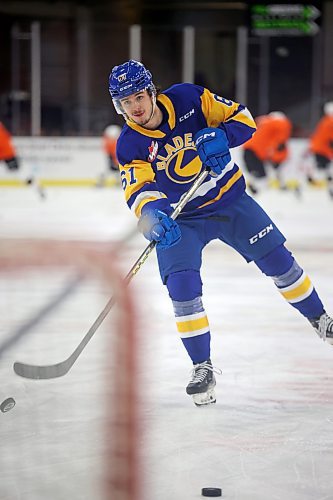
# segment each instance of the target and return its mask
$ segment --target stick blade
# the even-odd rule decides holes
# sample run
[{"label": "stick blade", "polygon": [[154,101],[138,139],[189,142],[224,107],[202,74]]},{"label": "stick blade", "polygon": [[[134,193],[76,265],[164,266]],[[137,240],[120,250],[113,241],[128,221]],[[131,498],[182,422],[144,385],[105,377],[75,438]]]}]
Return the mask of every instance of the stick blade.
[{"label": "stick blade", "polygon": [[52,365],[41,366],[35,365],[31,365],[19,362],[15,362],[13,366],[14,372],[18,375],[24,378],[36,380],[51,379],[61,377],[65,375],[69,370],[71,365],[67,359],[66,362],[64,362]]}]

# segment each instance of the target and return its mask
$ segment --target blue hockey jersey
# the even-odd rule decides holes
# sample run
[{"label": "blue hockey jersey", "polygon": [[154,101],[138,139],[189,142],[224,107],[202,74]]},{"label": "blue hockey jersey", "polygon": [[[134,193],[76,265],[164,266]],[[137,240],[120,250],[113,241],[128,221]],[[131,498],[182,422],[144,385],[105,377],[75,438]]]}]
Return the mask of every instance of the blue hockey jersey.
[{"label": "blue hockey jersey", "polygon": [[[185,83],[174,85],[157,96],[157,104],[162,110],[164,119],[157,130],[149,130],[127,120],[117,143],[117,155],[126,202],[138,218],[144,208],[158,208],[170,214],[182,196],[189,188],[204,167],[199,159],[193,140],[195,133],[206,127],[220,127],[225,131],[231,149],[247,141],[252,135],[256,128],[255,122],[245,106],[219,96],[200,86]],[[208,176],[185,207],[179,217],[194,216],[210,213],[223,206],[227,206],[245,190],[245,180],[239,167],[231,160],[218,177]]]}]

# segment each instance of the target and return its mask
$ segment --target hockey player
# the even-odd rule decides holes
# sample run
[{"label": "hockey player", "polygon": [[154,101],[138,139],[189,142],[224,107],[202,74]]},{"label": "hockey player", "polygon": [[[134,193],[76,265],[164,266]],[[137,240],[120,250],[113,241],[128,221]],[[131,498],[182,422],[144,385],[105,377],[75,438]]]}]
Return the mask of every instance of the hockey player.
[{"label": "hockey player", "polygon": [[119,172],[118,165],[118,161],[116,155],[116,148],[117,140],[121,132],[121,128],[117,125],[110,125],[105,128],[103,136],[103,148],[105,152],[108,157],[109,163],[109,169],[114,172]]},{"label": "hockey player", "polygon": [[19,168],[19,163],[16,152],[15,148],[12,141],[11,135],[1,121],[0,124],[0,160],[6,163],[8,170],[13,171],[17,171]]},{"label": "hockey player", "polygon": [[281,165],[287,160],[289,153],[288,142],[291,136],[292,126],[291,122],[283,112],[273,112],[256,118],[257,131],[250,140],[243,144],[244,154],[244,161],[250,176],[249,188],[254,195],[263,187],[267,186],[268,181],[266,168],[268,163],[272,166],[275,172],[279,184],[282,189],[286,189],[281,176]]},{"label": "hockey player", "polygon": [[[327,102],[324,106],[324,115],[319,122],[314,132],[310,138],[309,150],[314,156],[316,167],[319,172],[323,172],[326,177],[329,195],[333,200],[333,162],[332,164],[333,156],[333,102]],[[311,175],[307,177],[310,183],[316,183]]]},{"label": "hockey player", "polygon": [[[142,63],[131,60],[112,69],[109,79],[109,89],[116,111],[124,116],[126,123],[118,140],[117,151],[125,198],[129,207],[139,219],[139,227],[148,240],[157,242],[156,249],[161,278],[169,293],[173,306],[178,332],[193,364],[192,377],[185,390],[199,406],[215,402],[215,376],[210,351],[210,328],[202,299],[201,262],[202,250],[212,239],[218,239],[234,248],[248,262],[253,261],[264,274],[271,277],[282,296],[308,320],[321,338],[333,344],[333,321],[327,314],[322,303],[309,278],[285,245],[285,237],[266,213],[245,191],[245,182],[242,172],[232,159],[229,150],[247,141],[255,131],[255,122],[245,106],[215,94],[206,88],[192,84],[177,84],[162,92],[156,90],[150,73]],[[175,221],[170,216],[175,205],[203,169],[209,169],[209,174]]]},{"label": "hockey player", "polygon": [[121,127],[117,125],[109,125],[104,129],[102,140],[102,144],[103,150],[107,158],[108,164],[108,171],[101,174],[98,179],[97,186],[101,187],[106,184],[106,179],[111,173],[111,178],[115,184],[120,184],[120,177],[118,165],[118,161],[116,155],[116,150],[117,140],[121,132]]}]

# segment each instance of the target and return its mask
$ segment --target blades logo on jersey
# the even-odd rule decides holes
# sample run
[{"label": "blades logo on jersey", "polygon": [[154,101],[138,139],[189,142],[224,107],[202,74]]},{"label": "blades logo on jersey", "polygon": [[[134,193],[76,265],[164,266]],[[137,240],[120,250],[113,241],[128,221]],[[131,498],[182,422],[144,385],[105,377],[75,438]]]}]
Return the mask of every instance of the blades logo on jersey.
[{"label": "blades logo on jersey", "polygon": [[[167,177],[177,184],[184,184],[193,181],[200,171],[202,166],[192,139],[192,134],[190,133],[183,136],[177,136],[172,139],[172,144],[167,143],[157,156],[156,166],[158,170],[165,170]],[[165,150],[166,156],[162,155]]]}]

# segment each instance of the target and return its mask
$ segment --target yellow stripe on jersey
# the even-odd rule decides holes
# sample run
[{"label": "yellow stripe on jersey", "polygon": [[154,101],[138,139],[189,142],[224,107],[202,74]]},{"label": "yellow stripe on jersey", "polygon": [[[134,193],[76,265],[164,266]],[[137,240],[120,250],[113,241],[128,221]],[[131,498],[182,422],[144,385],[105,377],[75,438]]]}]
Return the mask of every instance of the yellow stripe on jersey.
[{"label": "yellow stripe on jersey", "polygon": [[177,328],[179,333],[182,338],[198,336],[207,333],[209,330],[209,325],[207,316],[205,312],[201,312],[195,314],[186,316],[178,317],[176,319]]},{"label": "yellow stripe on jersey", "polygon": [[[166,95],[162,94],[157,97],[157,100],[161,102],[166,109],[168,113],[168,122],[170,129],[175,128],[176,121],[176,117],[174,107],[172,102]],[[129,127],[143,135],[154,138],[165,138],[165,133],[159,130],[153,130],[147,129],[141,126],[130,120],[127,120],[126,123]]]},{"label": "yellow stripe on jersey", "polygon": [[303,273],[302,275],[294,284],[284,288],[278,289],[283,296],[288,302],[293,303],[300,302],[306,298],[312,293],[313,289],[313,285],[311,281],[308,276]]},{"label": "yellow stripe on jersey", "polygon": [[162,104],[166,109],[168,113],[169,119],[168,117],[168,122],[170,129],[171,129],[175,128],[176,120],[175,112],[173,104],[171,100],[164,94],[160,94],[157,98],[158,101],[162,103]]},{"label": "yellow stripe on jersey", "polygon": [[129,127],[143,135],[154,138],[163,138],[165,137],[165,133],[159,130],[150,130],[143,127],[127,119],[126,123]]},{"label": "yellow stripe on jersey", "polygon": [[256,125],[252,116],[248,110],[247,109],[243,109],[228,121],[230,122],[234,121],[240,122],[252,128],[256,129]]},{"label": "yellow stripe on jersey", "polygon": [[140,194],[139,194],[132,206],[132,209],[137,217],[139,218],[141,215],[142,210],[145,204],[149,202],[154,201],[158,199],[167,198],[167,196],[163,193],[156,191],[146,191]]},{"label": "yellow stripe on jersey", "polygon": [[[129,164],[121,165],[120,163],[119,168],[122,179],[125,179],[125,186],[124,190],[126,203],[132,195],[136,192],[140,190],[144,184],[156,181],[155,180],[155,173],[152,168],[150,163],[140,160],[135,160]],[[135,177],[133,177],[133,170],[131,171],[135,167]]]},{"label": "yellow stripe on jersey", "polygon": [[200,209],[213,203],[219,200],[223,195],[226,192],[237,182],[239,178],[241,178],[243,174],[242,173],[241,169],[239,169],[229,180],[220,190],[217,196],[213,199],[203,204],[198,207]]},{"label": "yellow stripe on jersey", "polygon": [[232,101],[225,101],[229,103],[227,105],[222,99],[217,96],[219,100],[217,100],[214,96],[208,89],[204,89],[204,91],[201,97],[201,105],[203,113],[207,121],[207,127],[216,127],[222,122],[224,122],[230,118],[238,108],[239,104]]}]

